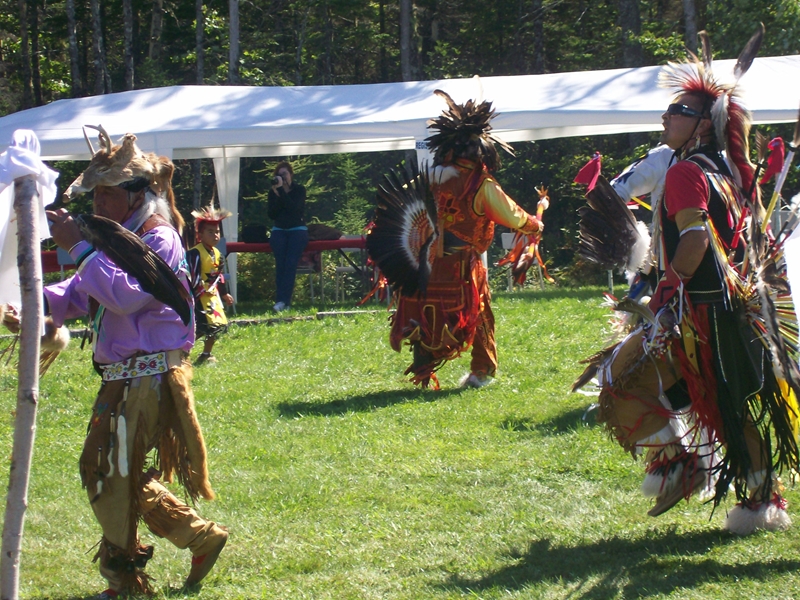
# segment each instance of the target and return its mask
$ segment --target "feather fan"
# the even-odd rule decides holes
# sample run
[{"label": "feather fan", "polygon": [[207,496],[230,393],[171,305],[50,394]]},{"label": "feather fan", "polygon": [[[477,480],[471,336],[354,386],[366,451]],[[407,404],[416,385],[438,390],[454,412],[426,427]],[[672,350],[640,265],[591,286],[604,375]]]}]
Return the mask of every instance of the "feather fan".
[{"label": "feather fan", "polygon": [[394,169],[385,176],[385,181],[379,188],[374,224],[367,235],[366,247],[370,257],[380,269],[389,283],[404,296],[411,296],[418,292],[425,293],[433,259],[434,240],[438,237],[436,204],[430,188],[427,167],[419,172],[414,164],[412,177],[408,178],[401,169]]},{"label": "feather fan", "polygon": [[191,296],[170,266],[135,234],[129,231],[114,221],[97,215],[79,215],[75,219],[84,237],[94,248],[103,252],[118,267],[136,279],[143,290],[176,311],[184,324],[188,324],[191,317]]},{"label": "feather fan", "polygon": [[624,201],[601,174],[598,178],[596,186],[586,194],[587,204],[579,209],[580,223],[579,253],[586,259],[608,268],[621,268],[635,272],[643,263],[650,241],[646,227],[642,227]]}]

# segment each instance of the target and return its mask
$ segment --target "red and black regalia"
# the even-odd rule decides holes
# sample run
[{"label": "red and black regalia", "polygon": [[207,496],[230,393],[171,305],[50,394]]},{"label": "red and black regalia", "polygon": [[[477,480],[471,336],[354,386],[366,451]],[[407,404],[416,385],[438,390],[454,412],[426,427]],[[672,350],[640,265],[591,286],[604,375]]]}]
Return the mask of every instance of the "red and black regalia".
[{"label": "red and black regalia", "polygon": [[[595,371],[601,388],[599,417],[625,449],[646,451],[644,493],[657,499],[649,514],[656,517],[692,494],[706,492],[718,505],[732,485],[739,501],[726,519],[725,528],[744,535],[758,529],[785,529],[790,523],[777,475],[798,468],[796,394],[800,391],[795,349],[785,334],[797,324],[785,279],[785,268],[774,261],[770,238],[763,235],[763,211],[748,154],[749,115],[737,95],[736,86],[717,83],[708,65],[695,60],[687,64],[671,64],[662,72],[661,84],[675,89],[677,100],[664,115],[666,133],[671,117],[697,119],[694,134],[682,144],[673,144],[678,162],[667,171],[664,193],[654,213],[654,254],[660,279],[649,305],[649,318],[621,342],[590,358],[588,372]],[[694,271],[686,272],[686,251],[693,239],[701,244],[690,262]],[[704,55],[711,56],[706,43]]]}]

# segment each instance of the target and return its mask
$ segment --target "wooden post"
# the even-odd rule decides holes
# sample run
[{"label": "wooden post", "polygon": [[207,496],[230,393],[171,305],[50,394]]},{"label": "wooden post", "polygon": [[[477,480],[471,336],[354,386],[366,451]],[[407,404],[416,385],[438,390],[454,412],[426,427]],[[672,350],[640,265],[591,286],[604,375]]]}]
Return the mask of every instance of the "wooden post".
[{"label": "wooden post", "polygon": [[36,425],[36,415],[39,393],[39,356],[42,327],[42,275],[37,208],[39,202],[35,176],[29,175],[15,179],[15,195],[14,206],[18,227],[18,262],[23,308],[19,347],[17,406],[7,499],[2,538],[2,555],[0,559],[0,599],[5,600],[17,600],[19,592],[19,578],[22,538]]}]

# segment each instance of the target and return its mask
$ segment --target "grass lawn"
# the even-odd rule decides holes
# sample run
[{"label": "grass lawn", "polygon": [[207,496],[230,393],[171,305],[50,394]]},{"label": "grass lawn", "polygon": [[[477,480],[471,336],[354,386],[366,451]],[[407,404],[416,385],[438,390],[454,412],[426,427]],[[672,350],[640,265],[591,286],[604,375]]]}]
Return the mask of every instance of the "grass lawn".
[{"label": "grass lawn", "polygon": [[[415,390],[402,374],[411,356],[389,350],[386,312],[233,328],[214,348],[220,363],[195,370],[194,389],[208,447],[212,482],[219,499],[200,503],[200,514],[229,526],[232,538],[200,592],[188,595],[178,589],[189,569],[189,555],[143,529],[144,542],[157,546],[148,571],[155,579],[157,598],[362,599],[549,598],[793,598],[800,588],[799,525],[785,533],[735,537],[720,530],[729,501],[712,515],[711,505],[683,502],[657,520],[645,515],[650,504],[638,493],[643,468],[612,441],[603,429],[581,419],[592,398],[570,392],[570,384],[582,369],[576,362],[602,346],[607,310],[599,306],[600,289],[554,289],[497,295],[494,302],[501,367],[496,383],[481,390],[458,390],[457,383],[469,365],[465,356],[440,370],[441,392]],[[22,557],[21,597],[75,600],[101,591],[105,585],[91,561],[100,533],[80,484],[77,465],[89,412],[100,381],[91,368],[90,354],[75,340],[42,380],[37,436]],[[0,368],[0,444],[10,453],[16,390],[15,369]],[[798,492],[788,488],[790,511],[800,505]]]}]

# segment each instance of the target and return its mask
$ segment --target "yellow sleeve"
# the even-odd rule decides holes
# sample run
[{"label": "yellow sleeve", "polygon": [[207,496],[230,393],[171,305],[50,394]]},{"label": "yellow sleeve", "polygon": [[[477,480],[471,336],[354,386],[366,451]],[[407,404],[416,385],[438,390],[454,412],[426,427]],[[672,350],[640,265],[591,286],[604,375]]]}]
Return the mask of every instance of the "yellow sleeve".
[{"label": "yellow sleeve", "polygon": [[484,181],[476,195],[474,203],[474,209],[477,214],[485,215],[495,223],[529,234],[538,232],[540,228],[540,221],[534,216],[529,214],[518,205],[506,194],[495,180],[488,178]]},{"label": "yellow sleeve", "polygon": [[677,212],[675,216],[675,221],[678,228],[682,235],[686,230],[704,229],[706,228],[704,219],[705,211],[699,208],[686,208]]}]

